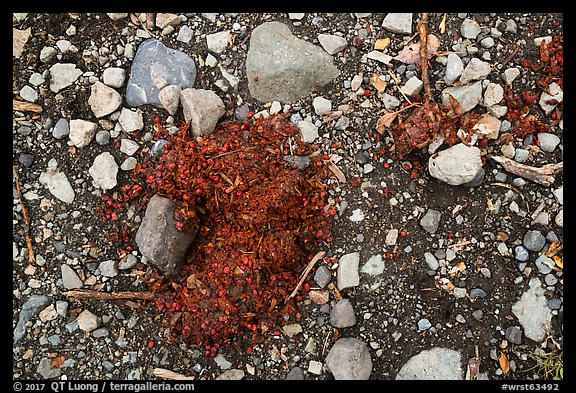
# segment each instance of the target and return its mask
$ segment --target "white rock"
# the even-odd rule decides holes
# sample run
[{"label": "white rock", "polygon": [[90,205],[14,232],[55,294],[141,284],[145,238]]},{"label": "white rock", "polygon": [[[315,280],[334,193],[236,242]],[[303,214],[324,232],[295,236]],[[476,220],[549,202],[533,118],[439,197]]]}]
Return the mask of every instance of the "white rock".
[{"label": "white rock", "polygon": [[39,179],[40,183],[47,187],[51,194],[63,202],[70,203],[74,200],[75,194],[65,174],[57,169],[57,162],[55,159],[51,159],[48,163],[47,170],[41,173]]},{"label": "white rock", "polygon": [[38,99],[38,92],[31,87],[27,85],[25,85],[19,92],[20,97],[29,102],[36,102]]},{"label": "white rock", "polygon": [[41,49],[39,58],[42,63],[47,63],[51,61],[58,52],[57,49],[51,46],[46,46]]},{"label": "white rock", "polygon": [[483,101],[484,106],[491,106],[497,104],[501,102],[504,96],[504,92],[503,88],[499,84],[493,83],[489,83],[484,92],[484,103]]},{"label": "white rock", "polygon": [[523,328],[526,337],[539,343],[549,334],[551,327],[551,323],[552,315],[550,310],[547,305],[546,292],[538,278],[532,278],[529,282],[529,288],[521,297],[519,301],[512,306],[512,312],[517,317]]},{"label": "white rock", "polygon": [[378,254],[379,255],[374,255],[370,257],[368,261],[361,267],[360,272],[374,276],[382,274],[384,271],[384,262],[382,256]]},{"label": "white rock", "polygon": [[412,13],[388,13],[384,19],[382,23],[382,27],[391,32],[401,34],[412,34]]},{"label": "white rock", "polygon": [[144,127],[142,111],[139,108],[135,111],[126,108],[122,108],[120,116],[117,120],[124,131],[130,133],[135,131],[140,130]]},{"label": "white rock", "polygon": [[132,140],[127,138],[123,138],[121,141],[120,151],[128,155],[128,156],[132,156],[139,148],[140,147],[138,143]]},{"label": "white rock", "polygon": [[302,140],[307,143],[311,143],[318,138],[319,134],[318,133],[318,129],[315,125],[308,121],[300,121],[297,125],[300,130],[302,136]]},{"label": "white rock", "polygon": [[180,100],[181,87],[177,85],[168,85],[159,91],[158,98],[163,107],[167,110],[170,115],[175,115],[178,109]]},{"label": "white rock", "polygon": [[187,88],[180,92],[180,101],[183,108],[183,112],[186,122],[190,121],[190,128],[192,133],[196,136],[206,135],[212,133],[218,121],[226,111],[222,100],[217,94],[210,90]]},{"label": "white rock", "polygon": [[363,77],[361,75],[357,74],[353,77],[353,78],[351,82],[351,87],[352,91],[357,91],[360,87],[363,81]]},{"label": "white rock", "polygon": [[398,236],[399,232],[398,229],[391,229],[387,234],[385,240],[385,244],[388,246],[392,246],[396,245],[396,243]]},{"label": "white rock", "polygon": [[137,159],[133,157],[130,157],[126,158],[122,164],[121,163],[120,169],[124,171],[128,171],[133,169],[135,168],[137,163]]},{"label": "white rock", "polygon": [[93,165],[89,169],[89,173],[93,179],[93,185],[106,191],[115,187],[117,183],[116,175],[117,177],[118,167],[113,156],[108,152],[103,152],[95,158]]},{"label": "white rock", "polygon": [[370,52],[365,56],[369,59],[375,60],[382,63],[388,65],[393,58],[393,57],[380,51],[374,50]]},{"label": "white rock", "polygon": [[479,172],[482,167],[481,152],[476,146],[467,146],[461,142],[451,147],[442,151],[438,152],[436,156],[431,156],[429,160],[428,169],[431,176],[452,185],[460,185],[472,181]]},{"label": "white rock", "polygon": [[506,84],[510,86],[511,86],[513,81],[520,75],[520,70],[517,68],[513,67],[505,70],[503,74],[503,78]]},{"label": "white rock", "polygon": [[50,90],[56,93],[69,86],[75,82],[82,73],[81,70],[76,68],[76,64],[70,63],[56,63],[49,69],[51,77],[50,82]]},{"label": "white rock", "polygon": [[421,91],[423,87],[423,82],[416,76],[412,76],[400,90],[403,93],[407,96],[414,97],[418,95]]},{"label": "white rock", "polygon": [[98,328],[100,325],[101,318],[98,317],[92,313],[88,310],[85,310],[77,316],[76,321],[80,329],[88,333],[89,333]]},{"label": "white rock", "polygon": [[194,32],[193,31],[188,25],[185,25],[181,26],[176,39],[177,41],[182,42],[188,44],[192,40]]},{"label": "white rock", "polygon": [[489,74],[491,70],[490,63],[481,60],[477,58],[472,58],[468,64],[463,71],[459,81],[463,84],[466,84],[472,81],[477,80],[481,80],[485,78]]},{"label": "white rock", "polygon": [[230,41],[231,37],[231,33],[228,31],[222,31],[216,33],[210,34],[206,36],[206,39],[208,50],[217,53],[222,53]]},{"label": "white rock", "polygon": [[456,54],[449,54],[447,57],[446,70],[445,74],[444,79],[447,85],[452,85],[461,75],[463,71],[464,67],[463,63],[460,57]]},{"label": "white rock", "polygon": [[347,45],[346,39],[340,36],[335,35],[331,34],[319,34],[318,39],[321,45],[325,51],[331,55],[333,55],[345,49]]},{"label": "white rock", "polygon": [[320,96],[318,96],[313,99],[313,106],[317,115],[322,115],[327,113],[331,111],[332,107],[331,106],[331,101]]},{"label": "white rock", "polygon": [[360,255],[357,251],[343,256],[339,259],[339,263],[337,271],[337,285],[339,290],[342,290],[346,288],[358,286],[360,277],[358,272]]},{"label": "white rock", "polygon": [[122,68],[116,67],[109,67],[104,70],[103,75],[103,83],[113,88],[121,88],[124,84],[126,75],[126,71]]},{"label": "white rock", "polygon": [[540,147],[542,151],[549,152],[553,152],[561,141],[559,137],[557,135],[550,133],[546,133],[542,132],[537,134],[537,137],[540,143]]},{"label": "white rock", "polygon": [[97,129],[97,124],[92,122],[80,119],[74,119],[69,121],[69,134],[68,134],[71,144],[79,148],[82,148],[88,145],[91,141],[96,133]]},{"label": "white rock", "polygon": [[122,96],[115,90],[102,82],[96,81],[91,87],[91,94],[88,100],[88,103],[92,111],[97,118],[100,118],[109,114],[117,110],[121,106],[122,100]]},{"label": "white rock", "polygon": [[364,214],[361,209],[356,209],[352,211],[352,214],[349,218],[350,221],[357,222],[363,221],[365,217]]},{"label": "white rock", "polygon": [[[554,82],[549,85],[549,89],[550,93],[543,91],[539,100],[539,104],[546,114],[547,115],[551,114],[557,104],[563,101],[563,91],[557,83]],[[550,100],[554,100],[556,102],[550,102]]]},{"label": "white rock", "polygon": [[128,17],[128,13],[107,13],[107,14],[110,18],[111,19],[115,21],[122,19],[126,19],[124,18]]}]

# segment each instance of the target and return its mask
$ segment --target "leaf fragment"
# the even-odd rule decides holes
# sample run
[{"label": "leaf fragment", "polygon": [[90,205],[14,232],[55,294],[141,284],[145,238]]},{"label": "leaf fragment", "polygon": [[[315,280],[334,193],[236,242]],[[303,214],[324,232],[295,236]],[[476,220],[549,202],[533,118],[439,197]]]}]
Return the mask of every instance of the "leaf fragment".
[{"label": "leaf fragment", "polygon": [[383,133],[385,129],[389,128],[394,120],[398,116],[398,112],[392,112],[384,114],[377,122],[376,129],[379,133]]},{"label": "leaf fragment", "polygon": [[327,303],[329,299],[329,295],[328,291],[324,290],[311,290],[309,293],[309,297],[311,301],[317,304],[321,305]]},{"label": "leaf fragment", "polygon": [[563,269],[563,259],[559,256],[556,255],[552,257],[552,258],[556,264],[560,269]]},{"label": "leaf fragment", "polygon": [[506,356],[502,351],[498,360],[499,365],[504,375],[507,375],[509,371],[509,362]]},{"label": "leaf fragment", "polygon": [[[420,63],[420,42],[419,42],[406,46],[399,52],[397,56],[392,59],[397,60],[407,64]],[[427,37],[427,42],[426,46],[427,50],[426,57],[429,59],[436,55],[440,46],[440,42],[436,36],[429,34]]]}]

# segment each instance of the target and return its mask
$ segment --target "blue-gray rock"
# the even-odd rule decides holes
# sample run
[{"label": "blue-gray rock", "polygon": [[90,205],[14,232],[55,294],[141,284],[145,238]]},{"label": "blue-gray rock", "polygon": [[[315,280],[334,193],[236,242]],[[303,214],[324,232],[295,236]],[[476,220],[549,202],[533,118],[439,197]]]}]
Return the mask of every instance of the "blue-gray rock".
[{"label": "blue-gray rock", "polygon": [[167,47],[161,42],[155,39],[147,39],[140,44],[132,63],[130,75],[126,89],[126,103],[131,107],[147,104],[162,107],[157,95],[163,87],[170,85],[177,85],[182,89],[194,87],[197,72],[195,62],[185,53]]},{"label": "blue-gray rock", "polygon": [[437,211],[433,209],[429,209],[419,222],[422,227],[429,233],[435,233],[438,228],[441,216],[441,212]]},{"label": "blue-gray rock", "polygon": [[57,139],[61,139],[69,135],[70,129],[68,120],[63,118],[60,118],[55,125],[53,130],[52,131],[52,135]]},{"label": "blue-gray rock", "polygon": [[27,153],[21,153],[19,156],[19,161],[24,167],[29,168],[32,164],[33,163],[35,158],[34,155]]},{"label": "blue-gray rock", "polygon": [[[482,83],[479,81],[476,82],[459,86],[452,86],[445,88],[442,92],[442,105],[450,105],[449,95],[456,99],[461,107],[462,113],[466,113],[475,107],[482,99]],[[449,113],[454,113],[451,109]]]},{"label": "blue-gray rock", "polygon": [[333,57],[324,51],[321,47],[300,39],[293,35],[288,26],[280,22],[274,21],[264,23],[255,28],[251,34],[249,50],[246,59],[246,74],[248,81],[248,87],[253,98],[263,102],[279,101],[285,103],[294,102],[309,95],[317,87],[324,86],[341,73],[333,63]]},{"label": "blue-gray rock", "polygon": [[330,321],[332,325],[337,328],[345,328],[353,326],[356,324],[356,316],[353,308],[349,300],[350,299],[342,299],[336,303],[332,309],[330,315]]},{"label": "blue-gray rock", "polygon": [[539,343],[550,333],[552,315],[547,303],[546,292],[538,278],[532,278],[529,282],[529,287],[527,291],[523,293],[519,301],[512,306],[512,312],[518,319],[523,328],[526,337]]},{"label": "blue-gray rock", "polygon": [[516,261],[517,260],[523,262],[528,260],[529,256],[528,250],[523,246],[519,245],[514,248],[514,253]]},{"label": "blue-gray rock", "polygon": [[250,110],[248,105],[246,104],[244,104],[236,108],[234,113],[237,120],[241,122],[247,120],[247,115]]},{"label": "blue-gray rock", "polygon": [[522,333],[521,329],[516,326],[511,326],[506,329],[505,336],[508,341],[513,343],[516,344],[521,344],[522,334]]},{"label": "blue-gray rock", "polygon": [[287,380],[304,380],[304,375],[303,371],[300,367],[296,366],[295,367],[291,369],[284,379]]},{"label": "blue-gray rock", "polygon": [[435,347],[428,350],[424,350],[409,359],[398,372],[395,378],[397,380],[462,380],[463,374],[460,352],[447,348]]},{"label": "blue-gray rock", "polygon": [[105,130],[101,130],[96,133],[95,138],[96,142],[100,145],[106,145],[109,143],[111,135],[109,131]]},{"label": "blue-gray rock", "polygon": [[336,380],[368,380],[372,371],[372,362],[369,350],[366,343],[356,338],[340,338],[331,348],[325,360],[326,366]]},{"label": "blue-gray rock", "polygon": [[171,146],[171,142],[167,140],[163,139],[158,139],[154,144],[151,149],[150,153],[152,157],[156,159],[160,157],[163,154],[165,145]]},{"label": "blue-gray rock", "polygon": [[36,316],[43,309],[50,303],[50,299],[46,296],[42,295],[31,295],[27,301],[22,305],[22,308],[19,314],[19,319],[13,333],[14,337],[14,342],[16,342],[23,338],[26,333],[26,323]]},{"label": "blue-gray rock", "polygon": [[538,269],[539,272],[543,274],[547,274],[551,272],[552,271],[552,267],[556,265],[553,259],[545,256],[546,255],[541,255],[535,260],[535,264]]},{"label": "blue-gray rock", "polygon": [[547,304],[550,309],[553,310],[559,310],[561,306],[562,303],[560,299],[554,298],[552,299],[550,299]]},{"label": "blue-gray rock", "polygon": [[37,369],[37,373],[41,375],[43,379],[47,380],[50,379],[54,379],[59,377],[61,373],[61,369],[57,367],[52,368],[51,363],[51,359],[45,357],[41,359],[38,365]]},{"label": "blue-gray rock", "polygon": [[546,240],[544,235],[540,231],[536,230],[528,230],[525,234],[523,238],[523,244],[528,250],[533,251],[540,251],[544,247]]},{"label": "blue-gray rock", "polygon": [[470,298],[474,299],[479,298],[484,298],[488,295],[487,294],[483,289],[479,288],[475,288],[470,291]]},{"label": "blue-gray rock", "polygon": [[514,160],[521,163],[525,162],[529,155],[529,151],[525,149],[517,148],[516,147],[515,152]]},{"label": "blue-gray rock", "polygon": [[170,275],[178,273],[188,250],[194,239],[197,231],[187,232],[181,232],[176,229],[174,217],[175,205],[171,200],[155,194],[150,200],[146,210],[145,215],[137,232],[135,239],[141,253],[145,256],[163,272],[168,275]]},{"label": "blue-gray rock", "polygon": [[316,271],[314,276],[314,280],[319,287],[323,288],[330,283],[330,282],[332,278],[332,274],[330,270],[327,266],[323,265],[321,265]]},{"label": "blue-gray rock", "polygon": [[430,321],[426,318],[423,318],[419,320],[417,324],[418,325],[418,329],[419,331],[428,330],[432,325]]}]

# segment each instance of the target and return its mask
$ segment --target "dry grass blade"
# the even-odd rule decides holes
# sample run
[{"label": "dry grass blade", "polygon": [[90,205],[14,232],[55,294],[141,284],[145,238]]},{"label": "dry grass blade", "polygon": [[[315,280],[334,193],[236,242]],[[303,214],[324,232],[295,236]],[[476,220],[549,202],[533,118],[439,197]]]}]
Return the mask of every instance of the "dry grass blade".
[{"label": "dry grass blade", "polygon": [[159,368],[154,368],[153,370],[153,374],[158,377],[166,379],[175,380],[196,380],[194,379],[196,378],[187,376],[167,369]]},{"label": "dry grass blade", "polygon": [[328,167],[334,174],[338,180],[338,181],[342,183],[346,183],[346,178],[343,172],[332,162],[330,160],[326,160],[326,163]]},{"label": "dry grass blade", "polygon": [[27,102],[15,100],[13,98],[13,110],[24,112],[30,112],[41,113],[43,110],[42,106],[38,104]]},{"label": "dry grass blade", "polygon": [[30,227],[30,223],[28,213],[23,201],[23,198],[21,192],[20,184],[16,168],[13,166],[13,175],[15,180],[17,193],[21,208],[24,222],[24,227],[25,237],[27,245],[28,251],[28,259],[30,263],[36,262],[35,254],[32,245],[32,240],[29,234]]},{"label": "dry grass blade", "polygon": [[324,251],[319,251],[311,260],[304,270],[300,277],[299,281],[297,285],[290,295],[285,299],[285,303],[295,295],[307,276],[318,260],[322,259],[326,254],[326,252]]},{"label": "dry grass blade", "polygon": [[72,297],[92,299],[101,300],[113,300],[136,299],[144,299],[149,300],[161,297],[164,297],[160,294],[149,292],[137,292],[133,291],[115,292],[108,293],[85,289],[79,289],[75,290],[71,290],[63,293],[65,296]]}]

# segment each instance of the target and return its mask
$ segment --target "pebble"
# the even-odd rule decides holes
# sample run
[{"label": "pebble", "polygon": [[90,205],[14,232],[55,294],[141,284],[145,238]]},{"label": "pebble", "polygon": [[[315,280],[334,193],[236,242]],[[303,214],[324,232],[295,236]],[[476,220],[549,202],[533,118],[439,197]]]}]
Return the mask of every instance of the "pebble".
[{"label": "pebble", "polygon": [[529,257],[529,253],[527,249],[523,246],[519,245],[514,248],[514,255],[516,260],[521,261],[527,261]]},{"label": "pebble", "polygon": [[446,69],[444,79],[447,85],[451,85],[459,79],[463,71],[464,67],[463,63],[460,57],[456,54],[449,54],[447,57]]},{"label": "pebble", "polygon": [[506,329],[505,336],[506,340],[507,340],[512,343],[517,344],[521,344],[522,334],[522,332],[520,328],[516,326],[511,326]]},{"label": "pebble", "polygon": [[32,154],[26,153],[21,153],[18,158],[19,162],[20,163],[27,168],[29,168],[33,163],[35,158]]},{"label": "pebble", "polygon": [[330,270],[327,266],[323,265],[321,265],[316,271],[314,276],[314,280],[319,287],[322,288],[326,287],[330,282],[332,278],[332,274]]},{"label": "pebble", "polygon": [[408,35],[412,34],[412,23],[413,13],[388,13],[384,19],[382,23],[382,27],[387,30],[393,33],[403,34]]},{"label": "pebble", "polygon": [[316,114],[321,116],[331,111],[332,104],[331,101],[323,97],[319,96],[318,96],[313,99],[313,106]]},{"label": "pebble", "polygon": [[463,380],[462,360],[460,352],[448,348],[434,347],[433,348],[422,351],[408,360],[397,373],[395,379],[398,380]]},{"label": "pebble", "polygon": [[193,29],[191,28],[187,25],[182,25],[179,30],[176,40],[183,43],[188,44],[192,40],[194,33]]},{"label": "pebble", "polygon": [[432,234],[436,232],[438,228],[441,216],[441,212],[433,209],[429,209],[426,213],[422,218],[419,223],[427,232]]},{"label": "pebble", "polygon": [[426,318],[423,318],[419,320],[417,324],[418,325],[418,329],[419,331],[428,330],[432,325],[430,321]]},{"label": "pebble", "polygon": [[428,252],[427,251],[424,255],[426,263],[431,270],[437,270],[439,266],[439,262],[438,261],[432,253]]},{"label": "pebble", "polygon": [[322,47],[328,54],[333,55],[344,50],[347,46],[347,42],[345,38],[337,35],[329,34],[318,34],[318,40]]},{"label": "pebble", "polygon": [[474,41],[479,34],[480,34],[481,30],[480,26],[478,24],[475,20],[471,19],[465,19],[462,24],[460,30],[460,32],[464,38],[473,39]]},{"label": "pebble", "polygon": [[487,295],[487,293],[483,290],[480,288],[475,288],[470,291],[470,298],[474,299],[479,298],[485,298]]},{"label": "pebble", "polygon": [[69,135],[70,130],[70,126],[68,120],[64,118],[60,118],[56,123],[52,131],[52,135],[57,139],[61,139]]},{"label": "pebble", "polygon": [[385,239],[385,244],[388,246],[392,246],[396,245],[397,240],[399,232],[398,229],[392,229],[388,231],[388,232]]},{"label": "pebble", "polygon": [[490,63],[481,60],[477,58],[473,58],[464,69],[460,77],[460,81],[462,84],[466,84],[472,81],[481,80],[487,77],[491,70]]},{"label": "pebble", "polygon": [[292,337],[302,332],[303,330],[300,324],[296,323],[286,325],[282,328],[284,332],[288,337]]},{"label": "pebble", "polygon": [[96,133],[95,137],[96,143],[102,146],[102,145],[106,145],[109,143],[111,136],[110,132],[106,130],[101,130]]},{"label": "pebble", "polygon": [[327,368],[332,374],[335,380],[368,380],[372,372],[372,361],[368,347],[366,343],[356,338],[340,338],[331,348],[325,360]]},{"label": "pebble", "polygon": [[83,310],[78,316],[76,320],[80,329],[88,333],[92,332],[100,326],[101,319],[88,310]]},{"label": "pebble", "polygon": [[216,380],[241,380],[244,378],[245,374],[243,370],[235,369],[230,369],[225,371],[216,378]]},{"label": "pebble", "polygon": [[560,299],[554,298],[552,299],[550,299],[547,304],[550,309],[553,310],[559,310],[561,307],[562,303]]},{"label": "pebble", "polygon": [[108,190],[114,188],[117,183],[117,179],[118,167],[114,158],[109,152],[103,152],[95,158],[93,163],[88,171],[93,180],[93,185],[104,190]]},{"label": "pebble", "polygon": [[549,133],[541,132],[543,133],[538,133],[537,137],[539,142],[540,142],[540,149],[544,151],[545,152],[553,152],[556,148],[560,142],[560,138],[557,135]]},{"label": "pebble", "polygon": [[303,142],[311,143],[318,138],[319,134],[318,133],[318,127],[317,127],[313,124],[307,121],[300,121],[297,125],[300,130],[302,137]]},{"label": "pebble", "polygon": [[57,162],[53,157],[48,163],[46,171],[41,173],[39,179],[40,183],[44,185],[53,196],[66,203],[72,203],[75,197],[75,193],[68,180],[67,176],[63,172],[59,171]]},{"label": "pebble", "polygon": [[382,256],[378,254],[379,255],[374,255],[370,257],[366,263],[364,264],[360,270],[361,273],[370,274],[368,275],[374,276],[382,274],[384,271],[384,262]]},{"label": "pebble", "polygon": [[544,246],[546,242],[545,236],[541,232],[537,230],[528,230],[525,234],[523,238],[523,244],[525,248],[531,251],[540,251]]},{"label": "pebble", "polygon": [[83,287],[83,283],[76,272],[67,264],[62,264],[61,267],[62,283],[65,289],[75,289]]},{"label": "pebble", "polygon": [[339,290],[342,290],[350,287],[354,287],[359,285],[359,273],[358,271],[360,255],[357,251],[353,253],[347,254],[341,257],[339,261],[337,272],[337,286]]},{"label": "pebble", "polygon": [[143,115],[142,110],[138,109],[134,111],[126,108],[122,108],[121,113],[118,119],[120,125],[125,132],[131,133],[135,131],[140,130],[144,127],[143,119]]},{"label": "pebble", "polygon": [[356,316],[353,308],[349,300],[350,299],[342,299],[335,304],[331,311],[330,316],[330,321],[331,325],[337,328],[345,328],[353,326],[356,324]]},{"label": "pebble", "polygon": [[42,358],[39,363],[36,372],[41,375],[43,379],[47,380],[50,379],[54,379],[60,377],[61,373],[61,369],[57,367],[52,368],[51,364],[52,360],[48,358]]},{"label": "pebble", "polygon": [[81,119],[74,119],[69,122],[69,135],[70,143],[74,146],[81,148],[86,147],[91,141],[96,133],[97,129],[97,124],[92,122]]},{"label": "pebble", "polygon": [[103,71],[102,78],[104,83],[112,88],[120,88],[124,86],[126,76],[126,72],[123,68],[115,67],[108,67]]},{"label": "pebble", "polygon": [[221,31],[206,35],[206,42],[208,50],[215,53],[222,53],[227,46],[229,42],[232,34],[228,31]]},{"label": "pebble", "polygon": [[421,92],[423,87],[423,83],[418,77],[414,76],[413,75],[405,84],[405,85],[400,88],[400,91],[406,95],[406,96],[413,97],[417,96]]},{"label": "pebble", "polygon": [[101,274],[106,277],[115,277],[118,273],[118,271],[116,267],[116,262],[113,260],[106,260],[108,261],[104,261],[99,264],[98,269],[99,269]]},{"label": "pebble", "polygon": [[87,103],[96,117],[100,118],[110,114],[118,109],[122,103],[122,96],[116,90],[101,82],[98,81],[91,86],[91,93]]},{"label": "pebble", "polygon": [[321,375],[323,370],[323,363],[314,360],[310,360],[308,368],[308,372],[315,375]]},{"label": "pebble", "polygon": [[287,380],[304,380],[304,374],[303,370],[299,367],[295,365],[286,376],[284,379]]},{"label": "pebble", "polygon": [[18,321],[14,330],[14,342],[16,342],[23,338],[26,333],[26,323],[36,316],[43,309],[50,303],[50,299],[46,296],[42,295],[32,294],[28,299],[22,306],[19,314]]},{"label": "pebble", "polygon": [[25,100],[29,102],[36,102],[38,99],[38,93],[31,87],[27,85],[25,85],[19,92],[20,97]]},{"label": "pebble", "polygon": [[134,155],[139,148],[140,147],[138,143],[130,139],[126,138],[122,138],[121,142],[120,151],[130,156]]},{"label": "pebble", "polygon": [[541,255],[535,260],[535,264],[538,269],[539,272],[543,274],[547,274],[551,272],[553,267],[555,266],[555,263],[553,259],[545,256],[546,255]]},{"label": "pebble", "polygon": [[50,90],[55,93],[57,93],[67,87],[73,84],[78,78],[82,74],[81,70],[76,68],[76,64],[70,63],[57,63],[50,67]]},{"label": "pebble", "polygon": [[552,315],[548,306],[545,291],[542,287],[539,279],[535,277],[530,279],[528,290],[522,294],[521,298],[512,307],[512,312],[518,319],[523,328],[526,337],[538,343],[541,342],[548,333],[551,322]]},{"label": "pebble", "polygon": [[511,67],[513,68],[509,68],[504,71],[503,76],[504,81],[508,86],[512,86],[513,81],[520,75],[520,70],[515,67]]}]

